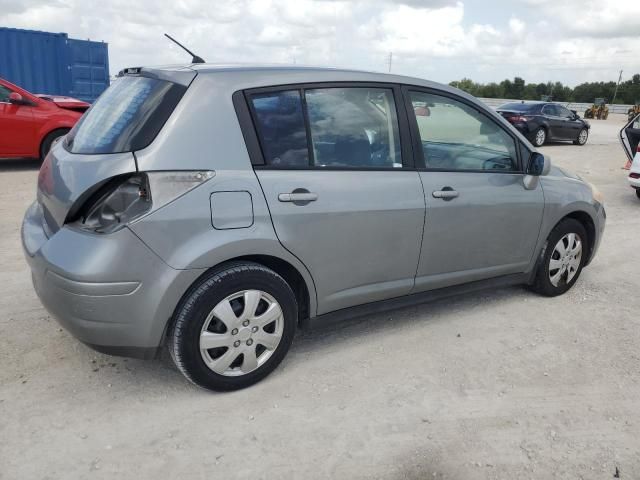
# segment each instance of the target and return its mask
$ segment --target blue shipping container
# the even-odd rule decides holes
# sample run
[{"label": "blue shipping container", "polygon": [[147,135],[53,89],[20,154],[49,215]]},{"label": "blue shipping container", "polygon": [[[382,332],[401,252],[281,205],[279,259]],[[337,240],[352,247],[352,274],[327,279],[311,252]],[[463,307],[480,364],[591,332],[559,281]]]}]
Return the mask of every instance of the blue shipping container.
[{"label": "blue shipping container", "polygon": [[0,27],[0,77],[5,79],[33,93],[70,96],[92,103],[109,85],[108,43],[71,39],[64,33],[53,33]]}]

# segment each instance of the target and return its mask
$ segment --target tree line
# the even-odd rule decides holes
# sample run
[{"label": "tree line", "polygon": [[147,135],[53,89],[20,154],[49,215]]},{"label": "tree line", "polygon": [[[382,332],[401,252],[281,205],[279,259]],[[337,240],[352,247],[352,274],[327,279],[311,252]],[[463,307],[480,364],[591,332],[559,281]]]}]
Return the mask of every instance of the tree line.
[{"label": "tree line", "polygon": [[[616,82],[587,82],[580,84],[573,88],[564,85],[560,82],[534,83],[526,83],[522,77],[516,77],[512,80],[506,79],[499,83],[494,82],[485,84],[475,82],[467,78],[457,81],[449,82],[451,86],[461,89],[477,97],[486,98],[496,98],[534,100],[541,100],[543,96],[550,96],[552,101],[590,103],[596,98],[604,98],[610,103],[613,99],[616,86]],[[640,103],[640,74],[634,74],[631,79],[620,83],[615,100],[615,104],[631,104]]]}]

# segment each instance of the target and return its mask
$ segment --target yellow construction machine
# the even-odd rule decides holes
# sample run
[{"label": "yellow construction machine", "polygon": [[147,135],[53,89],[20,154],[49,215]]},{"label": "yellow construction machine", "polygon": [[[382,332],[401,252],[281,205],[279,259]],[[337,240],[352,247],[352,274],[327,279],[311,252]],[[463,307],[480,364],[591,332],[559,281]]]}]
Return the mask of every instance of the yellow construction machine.
[{"label": "yellow construction machine", "polygon": [[609,112],[608,106],[606,104],[606,99],[602,98],[596,98],[593,105],[584,112],[584,118],[596,119],[601,120],[599,119],[605,120],[607,119]]}]

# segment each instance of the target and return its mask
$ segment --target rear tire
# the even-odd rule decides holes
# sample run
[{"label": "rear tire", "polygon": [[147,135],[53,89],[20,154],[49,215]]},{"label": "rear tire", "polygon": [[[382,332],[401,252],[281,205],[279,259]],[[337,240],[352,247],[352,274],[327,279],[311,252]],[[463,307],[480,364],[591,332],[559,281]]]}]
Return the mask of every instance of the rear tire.
[{"label": "rear tire", "polygon": [[531,286],[532,290],[542,295],[551,297],[563,294],[573,286],[579,277],[587,259],[589,250],[588,237],[585,229],[581,223],[574,219],[569,218],[560,222],[550,233],[544,248],[543,253],[538,265],[535,280]]},{"label": "rear tire", "polygon": [[640,189],[636,189],[635,191],[636,195],[638,198],[639,200],[640,198]]},{"label": "rear tire", "polygon": [[53,131],[46,135],[41,144],[40,149],[40,161],[43,162],[46,156],[49,152],[55,140],[62,136],[66,135],[69,131],[69,129],[59,129]]},{"label": "rear tire", "polygon": [[263,379],[276,368],[286,355],[294,337],[297,323],[297,303],[294,293],[284,279],[275,272],[259,264],[251,262],[233,262],[212,271],[199,280],[183,297],[174,314],[174,324],[169,336],[169,350],[178,369],[194,384],[210,390],[225,391],[245,388]]}]

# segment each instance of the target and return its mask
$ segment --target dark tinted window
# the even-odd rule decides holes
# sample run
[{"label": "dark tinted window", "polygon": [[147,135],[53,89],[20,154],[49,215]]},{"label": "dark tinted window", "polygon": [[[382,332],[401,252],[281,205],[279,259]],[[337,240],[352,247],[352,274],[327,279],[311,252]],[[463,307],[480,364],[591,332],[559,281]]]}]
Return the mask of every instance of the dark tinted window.
[{"label": "dark tinted window", "polygon": [[527,113],[532,113],[537,109],[538,105],[534,104],[521,103],[517,103],[508,103],[500,106],[496,110],[503,111],[501,110]]},{"label": "dark tinted window", "polygon": [[292,90],[252,95],[251,100],[255,114],[257,127],[264,158],[266,164],[276,166],[309,166],[308,147],[301,98],[298,90]]},{"label": "dark tinted window", "polygon": [[573,117],[573,113],[565,107],[557,105],[558,106],[555,106],[557,113],[557,115],[565,118],[569,118]]},{"label": "dark tinted window", "polygon": [[310,89],[305,91],[309,120],[309,125],[315,166],[320,167],[391,168],[402,168],[401,151],[393,92],[389,89],[355,87],[343,88]]},{"label": "dark tinted window", "polygon": [[556,116],[560,115],[555,105],[551,104],[548,104],[543,106],[542,113],[545,115]]},{"label": "dark tinted window", "polygon": [[139,150],[149,145],[156,136],[172,112],[186,90],[186,87],[166,81],[143,77],[123,77],[118,79],[106,90],[86,113],[67,136],[65,143],[67,149],[73,153],[86,154],[117,153]]},{"label": "dark tinted window", "polygon": [[0,102],[4,102],[8,103],[9,101],[9,96],[11,92],[9,89],[1,85],[0,86]]}]

